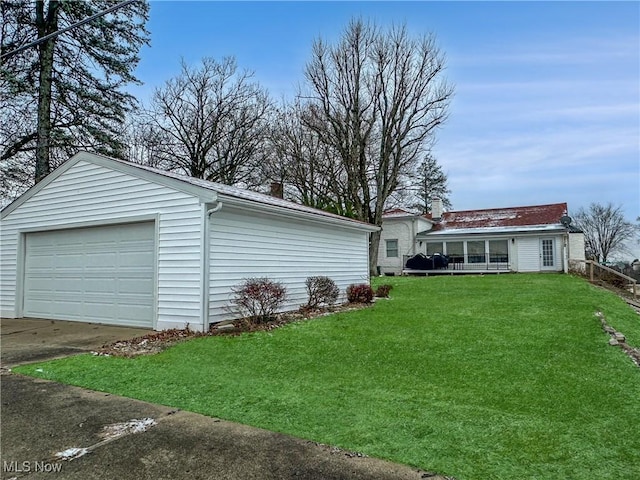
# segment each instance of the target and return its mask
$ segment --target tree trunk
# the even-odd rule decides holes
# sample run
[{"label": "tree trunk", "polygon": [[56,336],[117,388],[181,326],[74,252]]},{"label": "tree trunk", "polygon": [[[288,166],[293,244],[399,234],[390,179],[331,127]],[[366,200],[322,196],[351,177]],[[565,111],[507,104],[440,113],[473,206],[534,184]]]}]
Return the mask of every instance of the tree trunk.
[{"label": "tree trunk", "polygon": [[378,262],[378,251],[380,242],[381,232],[380,230],[370,233],[369,254],[369,269],[371,277],[379,275],[378,274],[377,266]]},{"label": "tree trunk", "polygon": [[[51,111],[53,66],[55,41],[56,36],[38,45],[39,61],[39,74],[36,156],[35,177],[36,184],[50,172]],[[57,25],[59,2],[55,0],[50,1],[46,18],[44,11],[44,0],[39,0],[36,4],[36,23],[38,30],[38,39],[57,31]]]}]

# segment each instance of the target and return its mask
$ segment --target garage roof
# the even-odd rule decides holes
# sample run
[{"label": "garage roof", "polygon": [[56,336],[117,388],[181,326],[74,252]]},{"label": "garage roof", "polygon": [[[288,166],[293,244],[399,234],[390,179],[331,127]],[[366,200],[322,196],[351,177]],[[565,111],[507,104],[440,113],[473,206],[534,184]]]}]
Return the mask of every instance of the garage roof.
[{"label": "garage roof", "polygon": [[2,209],[2,219],[39,191],[77,163],[83,161],[96,164],[171,187],[198,197],[205,203],[220,201],[243,204],[259,204],[275,211],[282,210],[306,216],[312,216],[370,231],[375,231],[380,228],[371,224],[338,215],[265,194],[226,185],[128,162],[92,153],[82,151],[72,157],[14,201]]}]

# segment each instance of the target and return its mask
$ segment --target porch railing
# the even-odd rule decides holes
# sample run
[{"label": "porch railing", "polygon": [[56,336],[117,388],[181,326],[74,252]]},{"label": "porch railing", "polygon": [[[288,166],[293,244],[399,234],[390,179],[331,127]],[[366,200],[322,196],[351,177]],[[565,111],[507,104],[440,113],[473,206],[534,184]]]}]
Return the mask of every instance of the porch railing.
[{"label": "porch railing", "polygon": [[[434,268],[433,270],[442,271],[458,270],[465,271],[503,271],[510,270],[510,263],[507,255],[497,254],[487,252],[483,254],[457,255],[448,255],[449,262],[447,267],[438,269]],[[407,260],[414,256],[403,255],[403,268],[406,269]]]},{"label": "porch railing", "polygon": [[590,282],[594,282],[597,280],[612,284],[615,286],[624,286],[626,290],[633,293],[634,298],[638,299],[638,291],[637,280],[622,273],[616,270],[591,260],[586,260],[585,262]]}]

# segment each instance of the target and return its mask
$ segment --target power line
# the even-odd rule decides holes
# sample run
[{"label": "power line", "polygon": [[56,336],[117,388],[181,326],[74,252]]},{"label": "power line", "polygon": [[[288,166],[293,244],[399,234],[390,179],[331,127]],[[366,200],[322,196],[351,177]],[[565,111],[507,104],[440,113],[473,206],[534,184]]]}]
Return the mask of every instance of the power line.
[{"label": "power line", "polygon": [[75,28],[83,25],[99,17],[123,7],[133,3],[138,0],[127,0],[104,10],[71,25],[63,29],[54,32],[24,45],[14,50],[1,55],[0,56],[2,60],[19,53],[27,49],[38,45],[48,40]]}]

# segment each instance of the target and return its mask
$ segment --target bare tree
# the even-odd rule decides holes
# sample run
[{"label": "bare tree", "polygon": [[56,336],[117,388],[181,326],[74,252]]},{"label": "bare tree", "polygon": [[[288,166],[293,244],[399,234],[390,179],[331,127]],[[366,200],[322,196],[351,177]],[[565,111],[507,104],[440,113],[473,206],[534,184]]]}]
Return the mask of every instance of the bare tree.
[{"label": "bare tree", "polygon": [[448,178],[434,156],[428,154],[418,167],[408,189],[412,192],[416,201],[411,207],[425,214],[431,212],[431,206],[433,198],[438,198],[442,200],[443,206],[446,210],[450,210],[452,206],[449,196],[451,192],[447,185]]},{"label": "bare tree", "polygon": [[[437,128],[445,121],[453,89],[441,78],[445,67],[444,57],[436,45],[432,34],[415,39],[409,36],[405,27],[395,27],[386,32],[361,20],[355,20],[350,23],[339,42],[333,46],[319,40],[314,43],[311,61],[307,65],[305,73],[310,87],[308,114],[304,116],[305,125],[318,134],[320,140],[336,152],[346,175],[346,194],[358,219],[380,225],[387,200],[415,168],[416,162],[429,151]],[[375,274],[380,236],[379,232],[371,235],[370,250],[370,271]]]},{"label": "bare tree", "polygon": [[164,139],[157,147],[157,154],[165,160],[170,168],[179,170],[194,177],[230,184],[248,183],[263,152],[263,147],[268,131],[268,115],[272,105],[267,92],[256,83],[251,81],[252,73],[245,71],[239,72],[234,58],[228,57],[219,62],[211,58],[205,58],[197,69],[190,67],[183,62],[181,74],[170,80],[162,87],[155,91],[148,117],[155,134]]},{"label": "bare tree", "polygon": [[354,216],[344,193],[345,176],[341,164],[330,146],[320,141],[318,134],[304,125],[301,118],[308,107],[298,100],[289,105],[284,105],[274,116],[270,136],[270,154],[268,160],[263,165],[263,175],[266,179],[285,185],[285,196],[289,199],[306,205],[336,213],[345,216]]},{"label": "bare tree", "polygon": [[626,252],[626,243],[638,235],[639,226],[625,220],[621,206],[615,207],[611,202],[604,205],[596,203],[591,203],[588,209],[580,208],[574,216],[574,224],[584,232],[586,250],[600,262],[606,262],[610,254],[617,252]]}]

